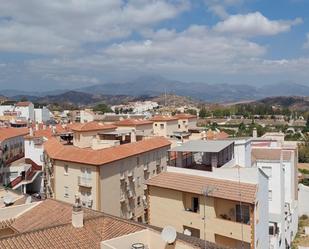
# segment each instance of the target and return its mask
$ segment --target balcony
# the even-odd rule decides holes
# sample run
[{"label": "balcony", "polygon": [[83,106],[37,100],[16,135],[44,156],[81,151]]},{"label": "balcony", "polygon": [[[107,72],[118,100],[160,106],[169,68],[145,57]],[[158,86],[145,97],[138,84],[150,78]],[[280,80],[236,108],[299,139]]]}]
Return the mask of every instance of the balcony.
[{"label": "balcony", "polygon": [[82,187],[91,188],[92,188],[92,179],[90,178],[79,176],[78,179],[78,185]]},{"label": "balcony", "polygon": [[120,179],[121,181],[125,180],[125,174],[123,173],[120,174]]},{"label": "balcony", "polygon": [[134,195],[132,191],[130,189],[128,192],[128,196],[129,198],[133,198]]},{"label": "balcony", "polygon": [[149,169],[149,165],[147,164],[145,164],[143,168],[144,171],[148,171]]},{"label": "balcony", "polygon": [[212,218],[211,221],[213,229],[216,234],[232,238],[238,240],[242,240],[242,235],[241,231],[243,230],[243,238],[244,242],[250,243],[251,241],[251,226],[246,224],[244,224],[234,221],[227,220],[220,218]]}]

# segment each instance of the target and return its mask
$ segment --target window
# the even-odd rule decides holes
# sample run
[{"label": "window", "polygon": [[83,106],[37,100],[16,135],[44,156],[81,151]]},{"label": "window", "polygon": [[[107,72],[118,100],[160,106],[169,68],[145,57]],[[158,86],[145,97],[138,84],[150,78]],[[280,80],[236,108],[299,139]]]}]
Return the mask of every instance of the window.
[{"label": "window", "polygon": [[270,200],[271,202],[272,198],[272,190],[269,190],[268,193],[268,200]]},{"label": "window", "polygon": [[164,129],[164,124],[160,124],[160,129]]},{"label": "window", "polygon": [[192,197],[192,211],[196,213],[199,211],[199,198],[197,197]]},{"label": "window", "polygon": [[245,205],[241,205],[241,207],[238,203],[236,206],[236,222],[241,222],[245,224],[250,224],[250,217],[249,206]]},{"label": "window", "polygon": [[140,206],[141,204],[141,199],[139,195],[137,198],[137,206]]},{"label": "window", "polygon": [[178,129],[179,128],[182,126],[178,125]]},{"label": "window", "polygon": [[69,197],[69,188],[66,186],[64,186],[64,197],[67,198]]},{"label": "window", "polygon": [[68,165],[65,165],[64,168],[64,174],[67,175],[68,175]]}]

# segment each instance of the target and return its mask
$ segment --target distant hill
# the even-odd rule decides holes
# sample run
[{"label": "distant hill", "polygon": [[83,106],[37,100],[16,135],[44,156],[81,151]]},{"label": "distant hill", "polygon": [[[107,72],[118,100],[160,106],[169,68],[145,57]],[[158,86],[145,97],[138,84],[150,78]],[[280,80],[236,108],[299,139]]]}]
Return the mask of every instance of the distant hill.
[{"label": "distant hill", "polygon": [[[116,82],[112,83],[99,84],[81,88],[72,91],[64,90],[57,90],[50,92],[27,92],[15,90],[4,90],[0,91],[0,95],[11,97],[28,97],[28,99],[33,101],[37,99],[42,100],[44,98],[49,101],[53,99],[52,96],[65,97],[69,98],[65,101],[79,102],[85,104],[95,101],[102,98],[108,100],[109,96],[130,96],[133,98],[141,96],[153,97],[165,94],[181,96],[203,101],[224,103],[256,100],[273,96],[309,96],[309,86],[298,84],[291,82],[284,82],[273,84],[255,86],[247,84],[210,84],[206,82],[183,82],[164,78],[160,76],[144,76],[133,80],[121,83]],[[80,100],[72,100],[79,94],[68,94],[71,92],[76,92],[88,94],[83,96]]]},{"label": "distant hill", "polygon": [[190,106],[197,106],[202,102],[193,99],[189,97],[175,95],[169,94],[166,95],[165,94],[158,96],[149,99],[156,102],[160,105],[175,106],[181,106],[185,105]]},{"label": "distant hill", "polygon": [[[109,105],[114,105],[128,102],[130,101],[139,100],[139,97],[130,96],[124,95],[109,95],[93,94],[75,91],[69,91],[64,93],[56,95],[48,95],[43,97],[39,97],[27,95],[20,95],[11,97],[10,99],[18,101],[22,99],[26,99],[35,103],[46,104],[51,104],[55,103],[62,104],[78,106],[87,106],[94,105],[98,103],[103,102]],[[142,99],[150,99],[146,96],[143,96]]]},{"label": "distant hill", "polygon": [[165,93],[181,96],[188,96],[195,99],[206,101],[216,101],[235,100],[250,99],[258,92],[254,87],[246,85],[213,84],[203,83],[187,83],[166,79],[162,77],[153,77],[140,77],[135,80],[123,83],[117,83],[101,84],[78,89],[80,91],[90,93],[101,93],[113,95],[120,95],[118,94],[126,95],[141,96],[139,95],[159,96]]},{"label": "distant hill", "polygon": [[309,109],[309,97],[291,96],[288,97],[284,96],[281,96],[277,97],[270,97],[254,102],[257,103],[262,103],[270,106],[274,106],[286,108],[291,109],[289,110],[308,111]]}]

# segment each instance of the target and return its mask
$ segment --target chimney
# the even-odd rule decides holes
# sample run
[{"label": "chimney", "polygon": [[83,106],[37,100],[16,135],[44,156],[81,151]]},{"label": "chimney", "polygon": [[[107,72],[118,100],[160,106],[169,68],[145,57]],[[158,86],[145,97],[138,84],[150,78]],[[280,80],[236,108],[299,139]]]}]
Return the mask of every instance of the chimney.
[{"label": "chimney", "polygon": [[131,134],[131,143],[134,142],[136,142],[136,130],[134,129],[132,129]]},{"label": "chimney", "polygon": [[253,135],[252,133],[253,138],[257,138],[258,137],[257,134],[257,129],[255,127],[253,130]]},{"label": "chimney", "polygon": [[78,228],[84,227],[83,226],[83,211],[80,203],[80,199],[77,194],[76,196],[75,194],[75,204],[73,205],[72,216],[72,223],[73,227]]}]

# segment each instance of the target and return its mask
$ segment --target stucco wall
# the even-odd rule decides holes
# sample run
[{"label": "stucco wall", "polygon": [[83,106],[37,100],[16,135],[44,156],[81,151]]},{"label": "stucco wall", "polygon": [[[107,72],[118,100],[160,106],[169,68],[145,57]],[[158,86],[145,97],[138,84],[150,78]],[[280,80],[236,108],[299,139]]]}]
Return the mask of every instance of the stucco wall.
[{"label": "stucco wall", "polygon": [[[55,198],[62,201],[67,202],[72,204],[75,203],[75,194],[79,194],[81,198],[81,191],[90,191],[93,202],[92,208],[98,209],[98,186],[97,182],[98,178],[98,168],[95,166],[86,165],[68,162],[60,161],[56,161],[54,164],[54,174],[55,184],[54,186]],[[87,168],[91,170],[91,188],[81,187],[78,183],[78,177],[82,176],[81,168]],[[64,167],[66,164],[68,167],[68,172],[66,175]],[[65,188],[67,186],[68,196],[65,196]]]}]

